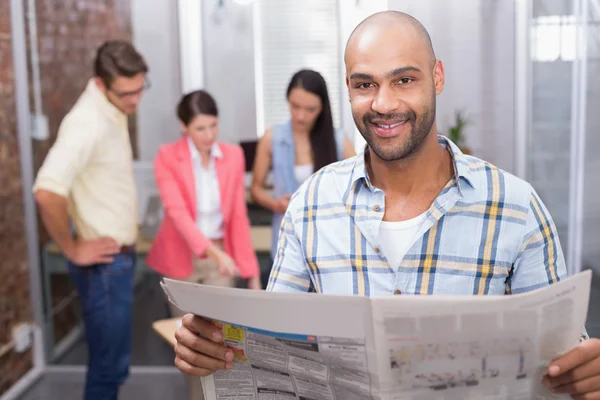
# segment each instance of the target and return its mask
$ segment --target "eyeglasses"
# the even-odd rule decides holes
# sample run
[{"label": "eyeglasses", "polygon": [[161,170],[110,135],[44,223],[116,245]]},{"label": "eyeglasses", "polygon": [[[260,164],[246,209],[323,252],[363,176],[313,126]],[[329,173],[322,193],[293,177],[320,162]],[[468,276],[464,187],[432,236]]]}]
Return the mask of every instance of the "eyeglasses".
[{"label": "eyeglasses", "polygon": [[139,95],[140,94],[144,91],[149,89],[151,87],[151,83],[148,77],[144,77],[144,86],[139,89],[134,91],[124,92],[120,92],[116,91],[109,87],[108,90],[114,93],[118,98],[122,99]]}]

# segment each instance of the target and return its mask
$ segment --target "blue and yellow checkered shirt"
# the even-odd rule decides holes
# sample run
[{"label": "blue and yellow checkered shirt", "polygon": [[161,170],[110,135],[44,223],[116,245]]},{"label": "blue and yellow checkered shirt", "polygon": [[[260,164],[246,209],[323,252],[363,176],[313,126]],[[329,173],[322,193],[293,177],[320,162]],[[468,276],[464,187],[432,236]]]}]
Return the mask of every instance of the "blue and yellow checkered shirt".
[{"label": "blue and yellow checkered shirt", "polygon": [[440,144],[449,149],[453,159],[455,174],[429,209],[415,241],[397,269],[391,267],[379,245],[379,226],[385,212],[384,193],[371,184],[365,168],[364,153],[321,169],[305,182],[293,196],[281,226],[276,257],[267,290],[293,292],[315,291],[320,293],[371,296],[391,295],[396,291],[406,294],[500,295],[530,291],[558,281],[566,275],[565,261],[555,226],[547,210],[533,188],[528,183],[477,158],[465,155],[447,138],[439,136]]}]

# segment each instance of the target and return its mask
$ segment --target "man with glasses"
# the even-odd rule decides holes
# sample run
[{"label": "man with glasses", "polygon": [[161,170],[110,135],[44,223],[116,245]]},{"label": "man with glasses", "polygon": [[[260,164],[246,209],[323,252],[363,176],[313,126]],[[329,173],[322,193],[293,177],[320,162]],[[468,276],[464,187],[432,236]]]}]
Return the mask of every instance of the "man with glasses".
[{"label": "man with glasses", "polygon": [[[136,112],[143,91],[149,87],[146,75],[148,68],[143,58],[130,43],[122,41],[108,41],[98,49],[94,65],[95,76],[89,80],[85,90],[61,123],[56,140],[38,173],[34,189],[42,220],[48,232],[67,258],[69,271],[81,298],[89,355],[85,394],[85,400],[106,399],[117,399],[119,387],[128,376],[131,353],[131,320],[135,258],[134,246],[137,235],[137,211],[132,152],[128,129],[127,116]],[[70,228],[69,218],[73,222],[74,232]]]}]

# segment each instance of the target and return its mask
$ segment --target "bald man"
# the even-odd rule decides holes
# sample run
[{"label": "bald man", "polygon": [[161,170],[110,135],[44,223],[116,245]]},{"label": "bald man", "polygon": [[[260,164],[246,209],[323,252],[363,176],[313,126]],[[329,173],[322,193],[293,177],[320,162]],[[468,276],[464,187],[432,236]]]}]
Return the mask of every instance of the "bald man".
[{"label": "bald man", "polygon": [[[525,292],[552,284],[566,276],[565,262],[554,223],[539,197],[529,184],[479,159],[462,154],[456,145],[436,132],[436,96],[444,89],[444,70],[442,62],[436,59],[428,33],[417,20],[400,12],[382,12],[367,18],[355,30],[348,41],[345,54],[346,81],[355,123],[368,145],[363,154],[328,166],[315,173],[293,196],[282,223],[277,255],[267,290],[282,292],[310,292],[359,296],[416,295],[506,295]],[[176,366],[187,374],[206,376],[218,370],[232,368],[233,352],[219,344],[220,335],[215,327],[200,317],[187,315],[177,333]],[[599,341],[588,339],[584,331],[581,345],[551,365],[544,382],[559,392],[577,393],[594,392],[591,398],[600,398],[599,353]]]}]

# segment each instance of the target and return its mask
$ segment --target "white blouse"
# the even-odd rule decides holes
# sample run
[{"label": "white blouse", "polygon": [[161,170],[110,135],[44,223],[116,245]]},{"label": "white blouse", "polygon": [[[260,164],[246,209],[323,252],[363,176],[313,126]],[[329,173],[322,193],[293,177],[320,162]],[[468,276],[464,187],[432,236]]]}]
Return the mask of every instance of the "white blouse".
[{"label": "white blouse", "polygon": [[306,180],[313,174],[313,164],[305,164],[303,165],[296,165],[294,168],[294,174],[297,184],[300,185]]},{"label": "white blouse", "polygon": [[223,239],[223,217],[221,207],[219,184],[216,171],[214,159],[223,157],[221,151],[216,141],[211,148],[211,157],[208,168],[204,168],[202,164],[202,157],[191,139],[188,136],[188,143],[190,151],[192,163],[196,193],[196,204],[197,214],[196,223],[201,232],[209,239]]}]

